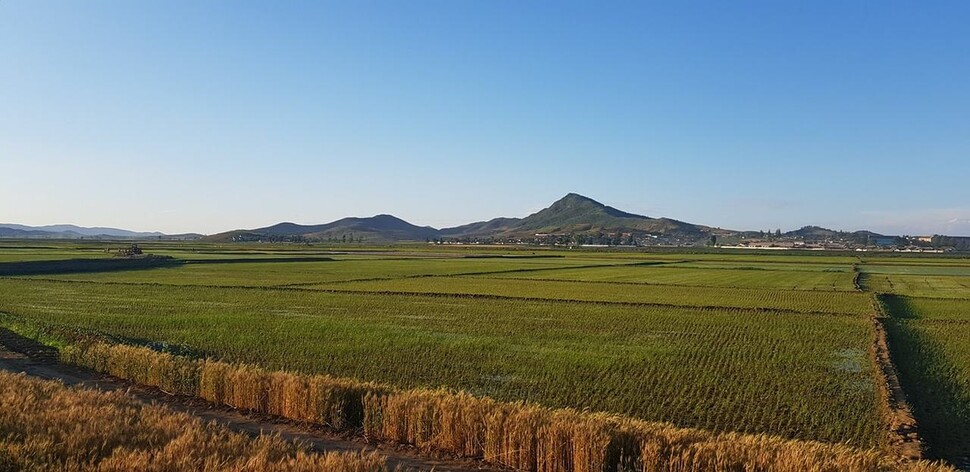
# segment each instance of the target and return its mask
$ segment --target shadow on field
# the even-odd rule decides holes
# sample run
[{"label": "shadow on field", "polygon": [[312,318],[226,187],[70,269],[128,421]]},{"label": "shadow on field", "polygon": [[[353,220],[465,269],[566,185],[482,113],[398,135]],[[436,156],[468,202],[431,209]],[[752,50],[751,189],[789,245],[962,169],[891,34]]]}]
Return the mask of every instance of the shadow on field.
[{"label": "shadow on field", "polygon": [[919,315],[909,299],[903,296],[888,294],[877,294],[878,300],[882,305],[889,316],[895,319],[918,319]]},{"label": "shadow on field", "polygon": [[897,367],[902,385],[912,406],[926,450],[926,458],[947,460],[954,464],[964,464],[970,456],[970,404],[957,379],[959,371],[947,357],[943,347],[922,329],[941,322],[937,320],[919,320],[904,296],[880,297],[892,318],[885,320],[892,358]]},{"label": "shadow on field", "polygon": [[151,257],[98,259],[78,259],[8,262],[0,263],[0,276],[33,275],[44,275],[68,273],[97,272],[104,272],[145,269],[178,265],[184,263],[169,256],[149,256]]},{"label": "shadow on field", "polygon": [[328,257],[295,257],[261,258],[194,259],[176,259],[170,256],[153,256],[133,258],[93,259],[78,259],[8,262],[0,263],[0,276],[43,275],[49,275],[71,273],[90,273],[150,269],[162,267],[172,267],[187,264],[224,264],[247,263],[278,263],[301,262],[329,262],[335,260]]}]

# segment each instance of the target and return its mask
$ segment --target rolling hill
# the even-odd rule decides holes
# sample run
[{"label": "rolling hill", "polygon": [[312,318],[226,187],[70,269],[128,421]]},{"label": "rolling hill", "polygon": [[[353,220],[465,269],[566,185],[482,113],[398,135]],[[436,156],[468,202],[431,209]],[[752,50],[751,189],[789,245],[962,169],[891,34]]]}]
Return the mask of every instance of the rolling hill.
[{"label": "rolling hill", "polygon": [[103,227],[84,227],[66,224],[38,226],[31,226],[15,224],[0,223],[0,237],[11,238],[64,239],[168,239],[198,239],[203,235],[193,233],[173,235],[169,235],[159,232],[139,232],[115,228]]},{"label": "rolling hill", "polygon": [[205,238],[214,241],[253,241],[257,240],[296,241],[322,241],[351,239],[372,242],[423,241],[435,239],[455,239],[459,238],[482,239],[488,238],[507,239],[534,238],[537,234],[578,235],[618,234],[649,235],[694,239],[704,238],[712,232],[711,228],[666,218],[654,218],[625,212],[578,194],[570,193],[543,210],[523,218],[500,218],[443,229],[416,226],[392,215],[380,215],[364,218],[344,218],[330,223],[314,225],[303,225],[287,222],[251,230],[239,230],[213,235]]},{"label": "rolling hill", "polygon": [[216,241],[244,241],[267,240],[291,241],[296,240],[319,241],[355,239],[371,242],[422,241],[439,237],[439,230],[429,227],[419,227],[391,215],[382,214],[367,218],[353,217],[344,218],[330,223],[314,225],[304,225],[288,222],[281,223],[267,227],[250,230],[238,230],[209,236],[204,239]]}]

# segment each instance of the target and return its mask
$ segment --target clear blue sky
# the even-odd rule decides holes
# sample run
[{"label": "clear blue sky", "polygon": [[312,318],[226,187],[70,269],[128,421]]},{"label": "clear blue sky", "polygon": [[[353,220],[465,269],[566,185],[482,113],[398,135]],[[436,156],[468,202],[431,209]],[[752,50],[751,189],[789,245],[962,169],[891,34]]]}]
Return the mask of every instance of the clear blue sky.
[{"label": "clear blue sky", "polygon": [[289,221],[320,224],[340,217],[391,213],[417,224],[443,227],[499,216],[523,216],[575,191],[628,211],[735,229],[796,228],[807,224],[898,233],[970,233],[970,2],[679,1],[675,2],[453,1],[232,2],[166,1],[140,2],[0,0],[0,222],[118,226],[130,229],[209,233]]}]

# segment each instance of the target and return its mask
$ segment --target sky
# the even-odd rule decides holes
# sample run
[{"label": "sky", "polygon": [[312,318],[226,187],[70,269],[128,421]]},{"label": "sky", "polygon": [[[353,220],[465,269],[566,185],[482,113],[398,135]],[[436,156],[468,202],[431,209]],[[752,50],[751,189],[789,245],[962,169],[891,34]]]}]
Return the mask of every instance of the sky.
[{"label": "sky", "polygon": [[731,229],[793,229],[810,224],[845,230],[869,229],[890,234],[970,234],[970,2],[770,1],[585,2],[488,0],[470,1],[52,1],[0,0],[0,222],[35,225],[64,223],[148,231],[213,233],[289,221],[313,225],[344,217],[390,213],[416,224],[445,227],[502,216],[525,216],[574,191],[626,211]]}]

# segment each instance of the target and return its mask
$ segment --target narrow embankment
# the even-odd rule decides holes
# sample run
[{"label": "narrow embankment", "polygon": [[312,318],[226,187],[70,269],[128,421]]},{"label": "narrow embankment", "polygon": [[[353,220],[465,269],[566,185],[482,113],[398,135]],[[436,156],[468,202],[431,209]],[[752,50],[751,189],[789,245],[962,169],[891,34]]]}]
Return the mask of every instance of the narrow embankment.
[{"label": "narrow embankment", "polygon": [[859,265],[853,265],[855,274],[853,282],[857,291],[871,293],[872,312],[871,317],[874,329],[875,338],[871,356],[876,368],[877,379],[884,403],[883,407],[888,429],[888,445],[896,455],[906,460],[916,461],[923,459],[923,445],[919,435],[917,422],[902,387],[896,367],[892,360],[886,331],[883,321],[887,316],[876,294],[869,292],[865,282],[866,274],[860,270]]},{"label": "narrow embankment", "polygon": [[365,438],[337,434],[318,427],[313,427],[277,418],[249,414],[226,407],[221,407],[198,398],[169,394],[157,388],[147,387],[86,369],[58,363],[56,350],[20,336],[0,327],[0,370],[23,373],[40,378],[60,381],[67,385],[78,386],[106,391],[123,391],[140,402],[161,404],[172,410],[187,413],[203,420],[217,423],[231,430],[255,436],[261,434],[277,434],[285,440],[302,443],[318,452],[377,452],[387,457],[388,464],[392,467],[400,467],[405,470],[427,470],[461,472],[498,470],[479,461],[450,459],[439,459],[422,456],[402,446],[394,446],[369,442]]},{"label": "narrow embankment", "polygon": [[899,379],[897,371],[891,359],[886,331],[881,318],[876,315],[873,319],[876,336],[876,342],[874,348],[874,353],[885,389],[884,393],[887,403],[889,434],[889,446],[900,456],[909,460],[918,460],[922,458],[922,443],[918,433],[918,426]]}]

